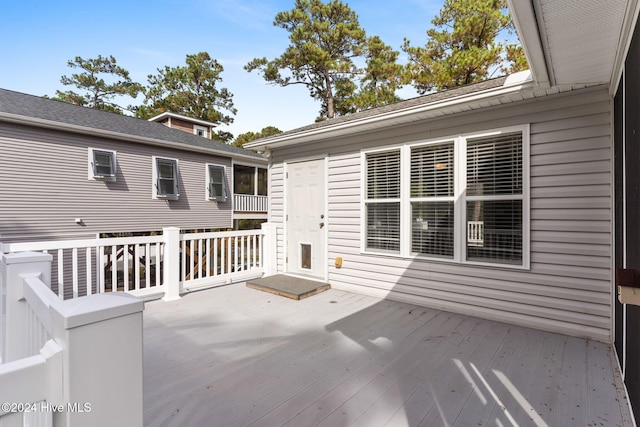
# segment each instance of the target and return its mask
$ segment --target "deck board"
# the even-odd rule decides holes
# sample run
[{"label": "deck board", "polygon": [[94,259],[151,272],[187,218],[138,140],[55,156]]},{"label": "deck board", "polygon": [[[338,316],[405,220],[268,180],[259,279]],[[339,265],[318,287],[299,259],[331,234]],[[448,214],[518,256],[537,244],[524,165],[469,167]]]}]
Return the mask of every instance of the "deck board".
[{"label": "deck board", "polygon": [[378,426],[565,425],[631,425],[627,403],[621,398],[620,379],[608,345],[355,294],[332,289],[300,301],[282,298],[237,284],[191,293],[174,302],[154,301],[146,303],[144,315],[144,413],[146,426],[196,425],[271,426]]}]

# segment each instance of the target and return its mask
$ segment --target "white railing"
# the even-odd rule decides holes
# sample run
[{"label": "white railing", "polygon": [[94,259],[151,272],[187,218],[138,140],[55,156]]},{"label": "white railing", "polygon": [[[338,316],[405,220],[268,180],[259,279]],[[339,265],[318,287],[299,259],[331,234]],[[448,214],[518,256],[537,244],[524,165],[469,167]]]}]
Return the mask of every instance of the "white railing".
[{"label": "white railing", "polygon": [[234,212],[268,212],[268,196],[251,195],[239,194],[234,194]]},{"label": "white railing", "polygon": [[163,250],[163,235],[154,236],[95,239],[13,243],[4,244],[3,253],[31,251],[49,253],[54,257],[52,287],[61,299],[75,298],[79,296],[97,293],[120,291],[130,292],[142,296],[147,294],[161,292],[162,281],[160,264]]},{"label": "white railing", "polygon": [[142,425],[142,319],[143,301],[121,293],[93,295],[62,301],[48,286],[53,255],[41,253],[24,252],[12,254],[0,254],[0,314],[3,321],[0,325],[0,403],[0,426],[75,426]]},{"label": "white railing", "polygon": [[270,270],[275,270],[271,263],[273,251],[266,251],[266,247],[275,246],[275,233],[266,244],[264,236],[270,236],[271,224],[263,224],[263,229],[254,230],[205,233],[180,233],[179,229],[171,227],[163,229],[162,234],[156,236],[14,243],[0,244],[3,253],[15,253],[27,251],[48,252],[53,258],[51,287],[61,300],[99,293],[122,291],[141,297],[161,294],[165,300],[177,299],[182,291],[208,286],[238,282],[268,274]]},{"label": "white railing", "polygon": [[214,284],[229,283],[259,277],[263,274],[263,250],[264,232],[259,230],[180,234],[181,247],[181,273],[180,278],[184,289],[191,289],[200,285],[208,286]]}]

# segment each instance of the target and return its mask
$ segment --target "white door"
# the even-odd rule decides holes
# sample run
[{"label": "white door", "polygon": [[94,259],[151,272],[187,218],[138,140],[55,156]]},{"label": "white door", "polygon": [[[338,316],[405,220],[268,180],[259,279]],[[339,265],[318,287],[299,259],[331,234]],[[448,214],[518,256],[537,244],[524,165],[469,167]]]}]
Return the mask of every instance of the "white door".
[{"label": "white door", "polygon": [[326,214],[325,209],[326,192],[325,185],[325,160],[315,160],[288,164],[286,177],[287,183],[287,272],[295,274],[310,276],[324,280],[326,274],[325,241]]}]

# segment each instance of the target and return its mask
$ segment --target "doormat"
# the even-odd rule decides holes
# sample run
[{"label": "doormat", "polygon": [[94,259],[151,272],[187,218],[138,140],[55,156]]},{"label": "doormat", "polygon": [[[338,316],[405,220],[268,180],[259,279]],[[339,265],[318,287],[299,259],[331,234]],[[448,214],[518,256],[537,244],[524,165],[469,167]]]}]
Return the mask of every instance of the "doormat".
[{"label": "doormat", "polygon": [[285,275],[276,275],[247,281],[245,286],[255,289],[296,300],[300,300],[325,291],[331,288],[329,284]]}]

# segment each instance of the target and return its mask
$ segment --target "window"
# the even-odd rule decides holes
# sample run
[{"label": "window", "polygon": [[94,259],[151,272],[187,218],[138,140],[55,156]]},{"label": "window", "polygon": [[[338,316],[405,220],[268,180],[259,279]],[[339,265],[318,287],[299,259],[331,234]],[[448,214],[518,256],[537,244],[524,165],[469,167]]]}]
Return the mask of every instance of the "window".
[{"label": "window", "polygon": [[233,176],[234,180],[234,194],[256,195],[267,196],[268,180],[268,174],[267,169],[258,167],[235,164],[233,168],[234,172]]},{"label": "window", "polygon": [[400,150],[372,153],[366,154],[366,249],[370,249],[394,252],[400,252]]},{"label": "window", "polygon": [[178,162],[176,159],[171,159],[156,157],[153,158],[154,186],[154,198],[172,199],[174,200],[179,198]]},{"label": "window", "polygon": [[227,198],[225,180],[225,167],[219,165],[207,164],[207,199],[219,201],[225,202]]},{"label": "window", "polygon": [[468,139],[467,144],[467,190],[466,194],[467,248],[466,258],[469,260],[520,264],[522,260],[523,219],[522,215],[523,175],[522,148],[522,133],[511,133],[505,135]]},{"label": "window", "polygon": [[207,138],[209,137],[208,134],[208,129],[205,127],[194,125],[193,130],[194,128],[194,133],[195,135]]},{"label": "window", "polygon": [[109,181],[115,181],[116,173],[116,151],[95,149],[89,148],[89,179],[97,179]]},{"label": "window", "polygon": [[488,133],[453,137],[441,140],[408,144],[394,148],[363,153],[363,251],[380,253],[391,253],[406,257],[414,256],[468,263],[510,265],[528,268],[529,203],[528,198],[528,125]]},{"label": "window", "polygon": [[412,214],[411,229],[411,253],[420,254],[439,257],[454,258],[454,186],[455,180],[454,141],[447,142],[411,148],[410,174],[411,178],[411,210]]}]

